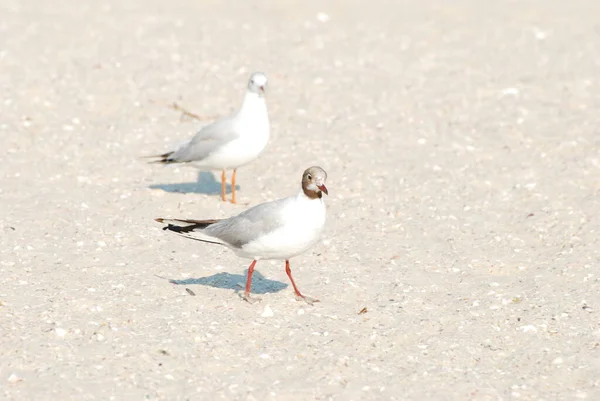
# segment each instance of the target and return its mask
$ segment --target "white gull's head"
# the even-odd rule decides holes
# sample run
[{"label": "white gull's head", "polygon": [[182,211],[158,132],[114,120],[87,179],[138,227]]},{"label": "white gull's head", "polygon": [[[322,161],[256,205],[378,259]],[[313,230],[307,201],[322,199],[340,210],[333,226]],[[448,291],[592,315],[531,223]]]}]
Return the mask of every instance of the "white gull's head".
[{"label": "white gull's head", "polygon": [[261,72],[254,72],[250,77],[248,83],[248,91],[250,92],[260,94],[258,95],[263,96],[266,91],[267,85],[267,78],[265,74]]}]

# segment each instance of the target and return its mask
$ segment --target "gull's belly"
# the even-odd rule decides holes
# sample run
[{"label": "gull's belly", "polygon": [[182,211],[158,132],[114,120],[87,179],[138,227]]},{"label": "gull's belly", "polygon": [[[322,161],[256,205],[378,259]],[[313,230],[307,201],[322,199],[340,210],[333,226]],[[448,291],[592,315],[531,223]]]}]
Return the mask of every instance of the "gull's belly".
[{"label": "gull's belly", "polygon": [[288,225],[265,235],[264,235],[242,247],[242,250],[246,257],[251,257],[257,259],[288,259],[303,253],[318,242],[322,231],[322,227],[302,227],[295,225]]},{"label": "gull's belly", "polygon": [[267,120],[266,124],[262,123],[253,125],[252,128],[247,128],[248,132],[243,133],[239,138],[231,141],[215,150],[203,160],[200,164],[214,169],[237,168],[247,164],[251,162],[257,158],[267,145],[269,137],[269,127]]}]

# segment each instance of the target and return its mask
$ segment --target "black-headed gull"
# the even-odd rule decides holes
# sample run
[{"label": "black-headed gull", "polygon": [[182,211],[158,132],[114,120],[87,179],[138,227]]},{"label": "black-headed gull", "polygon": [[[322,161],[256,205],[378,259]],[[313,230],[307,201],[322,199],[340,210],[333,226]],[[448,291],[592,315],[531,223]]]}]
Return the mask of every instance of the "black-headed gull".
[{"label": "black-headed gull", "polygon": [[160,158],[156,163],[170,164],[175,163],[190,163],[202,169],[222,169],[221,180],[221,199],[226,202],[226,169],[233,169],[231,186],[232,190],[232,203],[236,203],[235,192],[237,168],[247,164],[257,158],[267,145],[270,132],[270,127],[264,95],[267,87],[267,76],[260,72],[255,72],[249,78],[247,90],[240,108],[237,112],[230,116],[219,120],[201,129],[189,142],[185,143],[175,150],[154,157]]},{"label": "black-headed gull", "polygon": [[155,221],[168,224],[163,230],[169,230],[195,240],[227,246],[239,256],[253,260],[248,269],[247,280],[243,299],[253,303],[250,293],[252,275],[257,261],[263,259],[272,259],[285,260],[286,272],[291,281],[296,297],[304,300],[310,304],[319,301],[302,295],[295,284],[290,268],[289,259],[304,252],[313,246],[319,239],[326,220],[326,208],[321,194],[329,194],[325,184],[327,173],[320,167],[313,166],[305,170],[302,176],[301,189],[297,195],[257,205],[233,217],[220,220],[216,219],[204,220],[170,219],[159,218]]}]

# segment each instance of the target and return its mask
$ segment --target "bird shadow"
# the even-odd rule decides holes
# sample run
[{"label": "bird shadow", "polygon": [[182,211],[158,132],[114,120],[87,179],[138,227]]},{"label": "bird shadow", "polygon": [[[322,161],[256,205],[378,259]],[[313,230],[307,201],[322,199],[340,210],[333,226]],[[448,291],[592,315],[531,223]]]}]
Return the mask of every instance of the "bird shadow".
[{"label": "bird shadow", "polygon": [[[199,172],[198,177],[196,182],[191,182],[168,184],[153,184],[148,187],[152,189],[159,189],[166,192],[187,194],[188,193],[193,193],[211,195],[221,195],[221,182],[216,180],[214,176],[211,172]],[[231,185],[226,183],[226,192],[231,194]],[[240,186],[236,185],[236,190],[240,190]]]},{"label": "bird shadow", "polygon": [[[203,285],[215,288],[235,290],[236,294],[245,289],[245,285],[247,276],[247,268],[244,275],[238,274],[233,274],[225,272],[215,274],[211,276],[198,278],[191,278],[179,280],[177,279],[168,279],[164,277],[159,277],[167,280],[171,283],[177,285]],[[259,271],[255,270],[252,277],[251,293],[256,294],[276,293],[288,287],[288,284],[278,281],[265,278]]]}]

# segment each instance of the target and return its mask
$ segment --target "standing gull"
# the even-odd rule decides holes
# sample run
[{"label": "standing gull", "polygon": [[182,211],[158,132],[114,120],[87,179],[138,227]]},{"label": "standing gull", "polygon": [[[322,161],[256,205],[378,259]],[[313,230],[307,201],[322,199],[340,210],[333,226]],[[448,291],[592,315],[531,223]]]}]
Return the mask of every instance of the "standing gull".
[{"label": "standing gull", "polygon": [[232,190],[231,202],[236,203],[235,189],[237,168],[247,164],[256,159],[264,149],[269,139],[270,128],[266,104],[264,97],[267,85],[267,76],[260,72],[255,72],[250,77],[247,90],[240,108],[237,112],[230,116],[219,120],[203,128],[188,142],[183,144],[177,150],[156,156],[160,159],[156,163],[170,164],[175,163],[192,163],[199,168],[208,169],[222,169],[221,180],[221,199],[226,202],[226,169],[233,169],[231,186]]},{"label": "standing gull", "polygon": [[251,303],[255,301],[250,296],[252,276],[257,261],[263,259],[272,259],[285,260],[286,272],[292,284],[297,299],[301,299],[311,304],[319,300],[302,295],[295,284],[290,267],[289,259],[308,250],[319,240],[326,218],[326,210],[322,193],[329,194],[325,184],[327,173],[320,167],[313,166],[305,170],[302,176],[301,189],[297,195],[257,205],[233,217],[220,220],[213,219],[205,220],[165,219],[159,218],[155,221],[168,224],[163,230],[169,230],[195,240],[227,246],[239,256],[253,260],[248,269],[247,280],[243,299]]}]

